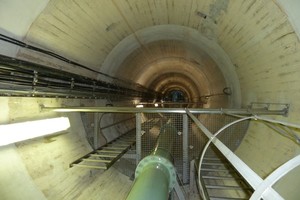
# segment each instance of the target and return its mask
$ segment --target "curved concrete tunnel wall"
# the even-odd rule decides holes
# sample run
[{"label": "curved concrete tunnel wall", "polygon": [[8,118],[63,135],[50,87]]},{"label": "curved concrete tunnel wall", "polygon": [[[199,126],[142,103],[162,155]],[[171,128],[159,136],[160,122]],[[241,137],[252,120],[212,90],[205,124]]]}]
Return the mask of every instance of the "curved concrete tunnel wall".
[{"label": "curved concrete tunnel wall", "polygon": [[[291,104],[289,117],[274,117],[281,120],[299,123],[300,98],[300,63],[299,22],[295,8],[300,8],[296,1],[221,1],[160,1],[153,4],[143,4],[147,1],[124,1],[118,2],[104,1],[93,6],[85,2],[44,1],[39,5],[32,1],[26,0],[32,4],[27,4],[29,11],[35,4],[38,11],[24,14],[11,19],[1,17],[1,32],[50,50],[106,73],[129,79],[150,87],[164,91],[166,87],[182,87],[193,98],[203,94],[218,92],[226,86],[232,87],[233,93],[227,104],[222,104],[224,99],[218,99],[209,103],[209,107],[227,106],[234,107],[245,106],[252,102],[275,102]],[[68,169],[68,163],[91,149],[86,139],[79,115],[70,115],[72,128],[68,133],[53,138],[39,139],[20,143],[1,148],[1,187],[0,194],[8,199],[17,199],[27,197],[31,199],[75,199],[96,199],[102,197],[109,199],[119,199],[129,188],[129,181],[117,171],[103,177],[78,169]],[[251,167],[264,178],[274,169],[289,159],[300,153],[298,145],[282,136],[273,134],[260,123],[252,123],[244,139],[236,152]],[[104,105],[105,102],[94,102],[75,100],[62,100],[7,98],[1,97],[1,124],[27,118],[36,118],[50,113],[40,113],[38,104],[53,105]],[[88,73],[69,65],[26,50],[17,48],[1,42],[1,54],[8,55],[95,77],[95,74]],[[101,180],[112,176],[117,190],[122,191],[118,194],[98,190]],[[10,17],[17,7],[21,10],[20,3],[16,0],[0,8],[2,14]],[[288,186],[298,183],[287,180],[286,184],[281,186],[281,191],[288,191]],[[196,79],[207,75],[205,80],[214,81],[210,84]],[[23,25],[17,23],[20,17],[29,20]],[[161,78],[154,67],[166,71]],[[209,74],[211,69],[218,74],[218,79],[211,79],[214,74]],[[173,66],[179,71],[181,75],[171,74]],[[178,77],[178,83],[168,85],[167,80],[173,83],[174,77]],[[300,180],[299,173],[293,172],[294,179]],[[112,183],[106,183],[100,187],[110,187]],[[184,65],[186,70],[175,66]],[[208,68],[199,72],[200,67]],[[18,30],[14,24],[20,26]],[[192,77],[190,71],[195,72]],[[203,59],[209,62],[202,63]],[[131,76],[125,77],[128,72]],[[200,61],[196,64],[193,60]]]},{"label": "curved concrete tunnel wall", "polygon": [[[198,89],[198,93],[190,95],[193,101],[199,101],[200,96],[222,93],[224,87],[231,87],[234,92],[229,102],[230,107],[240,107],[240,91],[239,82],[230,59],[218,44],[205,38],[197,31],[191,28],[175,25],[159,25],[137,31],[134,35],[130,35],[119,43],[106,58],[101,69],[105,72],[118,77],[127,78],[127,74],[132,74],[130,80],[152,88],[157,90],[161,87],[159,82],[153,85],[153,80],[170,73],[187,74],[186,80],[179,82],[189,88],[188,81],[193,85],[197,85]],[[227,96],[214,103],[208,105],[207,107],[228,107]]]}]

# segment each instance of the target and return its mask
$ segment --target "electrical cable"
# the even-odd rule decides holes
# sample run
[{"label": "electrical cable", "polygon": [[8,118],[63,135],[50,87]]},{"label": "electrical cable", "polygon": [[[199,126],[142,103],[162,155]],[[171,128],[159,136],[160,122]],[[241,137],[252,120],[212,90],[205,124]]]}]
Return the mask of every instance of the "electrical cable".
[{"label": "electrical cable", "polygon": [[39,52],[50,56],[56,58],[60,60],[80,67],[90,71],[93,72],[106,76],[110,78],[117,79],[118,81],[118,78],[113,77],[101,72],[97,71],[85,66],[78,63],[70,60],[64,57],[50,51],[39,48],[28,44],[15,39],[4,35],[2,34],[0,34],[0,40],[16,45],[21,47],[24,48]]},{"label": "electrical cable", "polygon": [[0,40],[16,45],[20,47],[32,50],[37,52],[42,53],[60,60],[65,62],[79,67],[92,72],[99,74],[112,79],[115,80],[128,84],[130,84],[132,87],[133,85],[137,88],[141,89],[145,91],[149,91],[150,90],[141,85],[136,83],[132,83],[131,81],[126,80],[117,78],[101,72],[95,70],[81,64],[68,59],[64,57],[50,51],[39,48],[28,44],[13,38],[7,36],[2,34],[0,34]]},{"label": "electrical cable", "polygon": [[[0,85],[1,91],[0,95],[16,95],[27,91],[28,95],[44,95],[40,92],[44,92],[48,94],[55,93],[55,97],[59,92],[61,95],[70,96],[68,95],[86,97],[88,93],[93,96],[90,97],[99,97],[99,95],[111,95],[116,97],[122,95],[120,96],[128,97],[147,98],[147,93],[116,85],[111,83],[107,83],[83,77],[66,72],[60,73],[56,70],[53,69],[49,70],[42,66],[32,66],[35,64],[31,64],[24,61],[19,61],[15,59],[12,60],[7,57],[2,56],[0,62]],[[15,89],[15,93],[11,91]]]}]

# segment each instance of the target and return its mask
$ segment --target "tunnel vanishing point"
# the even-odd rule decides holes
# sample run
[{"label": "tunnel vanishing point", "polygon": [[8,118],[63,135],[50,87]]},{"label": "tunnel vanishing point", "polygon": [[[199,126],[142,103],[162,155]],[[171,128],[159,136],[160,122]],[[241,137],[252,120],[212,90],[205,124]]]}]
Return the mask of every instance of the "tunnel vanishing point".
[{"label": "tunnel vanishing point", "polygon": [[84,0],[1,0],[0,5],[0,200],[30,199],[35,200],[89,199],[106,200],[131,199],[270,199],[299,199],[300,166],[300,1],[292,0],[106,0],[99,1]]}]

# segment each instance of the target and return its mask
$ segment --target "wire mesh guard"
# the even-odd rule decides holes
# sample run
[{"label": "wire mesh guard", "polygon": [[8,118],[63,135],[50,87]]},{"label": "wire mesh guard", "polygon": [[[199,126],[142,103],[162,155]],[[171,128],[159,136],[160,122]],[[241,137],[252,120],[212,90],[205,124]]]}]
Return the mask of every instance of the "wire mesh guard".
[{"label": "wire mesh guard", "polygon": [[[178,177],[181,183],[185,184],[189,184],[189,178],[190,162],[195,159],[197,160],[205,145],[208,140],[201,130],[193,123],[191,119],[187,119],[187,124],[185,125],[184,115],[176,113],[147,113],[142,114],[141,139],[141,159],[142,159],[151,153],[157,141],[162,126],[167,123],[171,123],[177,130],[177,134],[171,135],[170,141],[173,141],[171,152],[174,160],[174,165],[176,169]],[[244,136],[248,127],[249,121],[244,121],[246,122],[239,123],[230,127],[218,136],[219,139],[233,151],[238,147]],[[225,115],[213,114],[200,114],[196,116],[212,133],[214,133],[225,125],[235,120],[236,118]],[[136,165],[135,156],[135,150],[132,150],[115,165],[122,173],[133,178]],[[185,141],[184,137],[186,136],[187,142],[183,142]]]}]

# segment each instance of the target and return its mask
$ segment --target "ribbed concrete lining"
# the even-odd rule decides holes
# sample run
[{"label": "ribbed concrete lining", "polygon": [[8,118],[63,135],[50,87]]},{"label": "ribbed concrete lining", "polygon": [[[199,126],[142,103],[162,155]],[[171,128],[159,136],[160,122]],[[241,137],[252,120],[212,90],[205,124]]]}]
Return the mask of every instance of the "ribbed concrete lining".
[{"label": "ribbed concrete lining", "polygon": [[[282,120],[299,123],[300,96],[299,65],[300,51],[298,17],[299,3],[295,3],[291,0],[286,1],[280,0],[281,4],[276,1],[218,1],[204,0],[184,1],[180,0],[156,1],[152,4],[147,1],[97,1],[93,4],[89,1],[51,1],[31,25],[28,33],[28,23],[33,21],[32,15],[23,14],[32,10],[34,2],[24,4],[16,0],[10,0],[12,6],[1,6],[1,14],[5,14],[0,21],[1,30],[19,38],[25,37],[26,42],[45,48],[103,72],[131,79],[163,92],[173,87],[178,87],[187,92],[190,100],[204,94],[217,92],[225,86],[233,87],[233,94],[224,106],[245,106],[254,101],[291,103],[289,117],[275,117]],[[23,158],[15,163],[10,163],[10,157],[19,150],[9,146],[1,149],[2,154],[1,165],[8,169],[12,169],[21,164],[15,179],[18,184],[14,185],[6,175],[12,175],[15,171],[0,175],[5,177],[6,182],[1,182],[1,194],[12,195],[10,199],[25,197],[40,199],[41,191],[50,199],[72,198],[83,198],[87,195],[97,196],[98,185],[84,189],[86,182],[96,183],[85,174],[83,182],[77,182],[81,175],[75,177],[61,175],[62,169],[66,170],[67,163],[57,162],[51,151],[57,147],[48,148],[41,140],[19,144],[20,152],[16,153]],[[237,151],[238,155],[258,173],[264,177],[288,159],[300,153],[299,145],[269,130],[262,124],[253,123]],[[18,98],[7,98],[0,101],[2,114],[0,116],[0,123],[12,122],[17,119],[39,118],[39,111],[32,111],[41,103],[49,102],[43,99],[26,100]],[[95,76],[72,66],[23,49],[16,54],[20,58],[30,60],[55,67],[90,76]],[[0,53],[14,55],[18,49],[1,42]],[[292,178],[300,180],[299,173],[295,173],[281,185],[281,189],[287,189],[295,183]],[[208,103],[210,107],[222,106],[223,98]],[[52,176],[56,178],[55,183],[64,182],[53,189],[53,185],[47,185]],[[85,190],[84,196],[72,196],[72,192]],[[71,99],[61,105],[79,105]],[[173,74],[171,69],[175,66],[181,75]],[[74,158],[80,155],[71,155],[73,151],[68,151],[67,157]],[[118,192],[104,193],[107,199]],[[79,146],[86,143],[85,138],[79,138]],[[209,64],[197,61],[209,60]],[[52,159],[38,160],[46,156]],[[155,62],[159,57],[163,62]],[[34,152],[44,152],[38,156]],[[66,137],[70,143],[73,138]],[[48,2],[44,1],[35,8]],[[159,74],[164,68],[166,73]],[[23,19],[27,23],[18,23]],[[186,71],[178,66],[185,66]],[[49,171],[44,172],[45,165]],[[280,5],[288,5],[282,9]],[[107,188],[113,186],[107,183]],[[172,59],[176,55],[179,59]],[[114,195],[112,199],[119,199]],[[298,135],[300,131],[294,130]],[[58,138],[57,143],[62,142]],[[26,148],[26,152],[21,151]]]},{"label": "ribbed concrete lining", "polygon": [[198,87],[198,94],[189,95],[193,99],[197,99],[200,95],[206,95],[218,93],[222,93],[223,87],[231,87],[234,92],[227,105],[227,96],[216,103],[212,101],[212,106],[222,106],[237,107],[241,104],[240,99],[240,93],[239,82],[232,63],[220,46],[204,37],[193,29],[187,27],[172,25],[159,25],[140,30],[136,34],[143,43],[142,47],[138,42],[135,37],[131,35],[124,39],[112,50],[103,63],[101,70],[115,76],[127,78],[146,86],[152,86],[155,79],[160,79],[159,77],[169,73],[179,73],[187,76],[186,80],[181,85],[190,82]]}]

